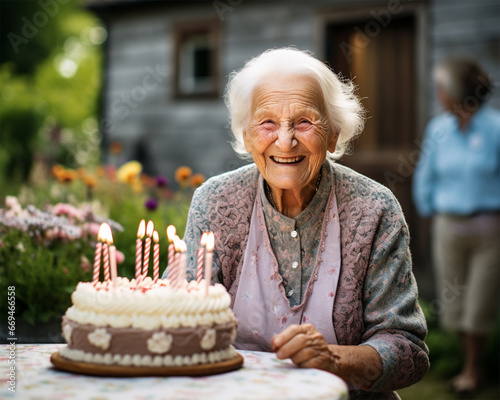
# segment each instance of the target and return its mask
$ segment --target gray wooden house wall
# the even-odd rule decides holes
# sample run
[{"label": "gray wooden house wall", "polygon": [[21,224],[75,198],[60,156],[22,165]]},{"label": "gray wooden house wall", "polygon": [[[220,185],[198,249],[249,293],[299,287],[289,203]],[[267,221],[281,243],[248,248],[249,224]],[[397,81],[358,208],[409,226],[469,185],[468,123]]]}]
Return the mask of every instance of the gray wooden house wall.
[{"label": "gray wooden house wall", "polygon": [[[237,158],[230,145],[227,111],[221,98],[197,100],[177,100],[172,96],[174,50],[173,29],[174,24],[219,17],[222,26],[220,94],[222,94],[229,73],[242,66],[244,61],[268,48],[293,45],[303,49],[312,49],[321,57],[324,45],[317,23],[322,14],[361,8],[366,10],[388,7],[391,2],[343,1],[274,1],[264,2],[219,0],[230,8],[221,16],[217,11],[212,1],[194,5],[184,2],[158,2],[156,7],[129,7],[126,2],[117,1],[119,6],[108,8],[114,1],[102,2],[95,0],[88,5],[106,20],[108,33],[104,103],[104,125],[107,142],[120,141],[125,148],[119,163],[143,155],[147,172],[154,174],[161,173],[171,177],[178,166],[189,165],[197,172],[210,176],[232,169],[246,162]],[[419,128],[424,126],[427,119],[441,110],[435,99],[431,78],[431,70],[437,61],[450,54],[464,53],[476,56],[492,74],[495,82],[500,82],[499,30],[500,4],[497,0],[433,0],[428,2],[400,1],[403,6],[419,3],[424,9],[424,17],[420,19],[425,37],[419,37],[427,57],[420,61],[420,76],[426,87],[420,91],[422,110],[419,114]],[[497,90],[490,104],[500,107],[500,94]]]}]

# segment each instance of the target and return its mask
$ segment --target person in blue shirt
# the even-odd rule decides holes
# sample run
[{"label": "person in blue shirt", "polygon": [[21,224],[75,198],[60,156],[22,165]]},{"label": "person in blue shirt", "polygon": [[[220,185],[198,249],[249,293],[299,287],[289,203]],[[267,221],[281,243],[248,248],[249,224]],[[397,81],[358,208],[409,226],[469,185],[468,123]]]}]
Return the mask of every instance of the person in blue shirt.
[{"label": "person in blue shirt", "polygon": [[444,328],[459,332],[465,358],[462,372],[450,382],[455,392],[468,392],[476,390],[481,382],[481,356],[486,337],[494,330],[499,304],[500,276],[500,112],[484,104],[492,89],[491,80],[478,63],[468,58],[454,57],[441,62],[434,70],[434,78],[437,88],[437,96],[445,111],[431,120],[427,126],[419,160],[413,179],[413,198],[419,214],[424,217],[432,217],[432,251],[437,283],[437,295],[440,305],[440,322]]}]

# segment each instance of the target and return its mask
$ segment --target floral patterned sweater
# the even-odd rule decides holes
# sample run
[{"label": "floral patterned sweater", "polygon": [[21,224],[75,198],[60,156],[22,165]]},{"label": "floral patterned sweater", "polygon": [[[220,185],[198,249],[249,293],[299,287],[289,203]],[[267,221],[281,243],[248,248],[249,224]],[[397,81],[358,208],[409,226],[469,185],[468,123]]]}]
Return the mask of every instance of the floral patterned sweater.
[{"label": "floral patterned sweater", "polygon": [[[412,270],[412,264],[409,246],[409,231],[399,204],[390,190],[370,179],[342,165],[331,163],[334,178],[341,233],[341,252],[342,262],[338,286],[332,316],[338,343],[342,345],[368,345],[376,349],[382,359],[383,369],[381,377],[376,381],[369,392],[353,390],[350,398],[399,398],[391,391],[417,383],[429,368],[428,349],[424,342],[427,330],[424,316],[419,306],[417,286]],[[240,272],[247,241],[254,201],[259,192],[258,185],[259,172],[254,163],[209,179],[195,192],[189,213],[186,231],[184,238],[188,245],[188,279],[194,278],[196,267],[196,251],[202,231],[213,231],[216,237],[212,275],[212,280],[222,283],[231,295],[233,304],[238,285]]]}]

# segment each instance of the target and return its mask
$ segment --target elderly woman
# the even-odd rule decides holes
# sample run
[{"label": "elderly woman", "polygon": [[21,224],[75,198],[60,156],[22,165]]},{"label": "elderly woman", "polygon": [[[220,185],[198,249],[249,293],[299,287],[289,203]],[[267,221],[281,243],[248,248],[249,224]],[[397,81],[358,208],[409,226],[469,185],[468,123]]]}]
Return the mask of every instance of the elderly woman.
[{"label": "elderly woman", "polygon": [[[493,87],[489,76],[476,61],[466,57],[456,56],[439,62],[434,71],[438,98],[445,112],[432,119],[427,126],[424,144],[414,179],[414,200],[420,215],[433,218],[432,232],[433,258],[439,298],[447,300],[440,302],[440,322],[444,328],[459,332],[465,360],[462,371],[452,382],[451,387],[457,392],[470,392],[479,388],[483,374],[481,370],[482,352],[488,336],[493,333],[498,313],[498,296],[500,286],[500,112],[485,104]],[[454,287],[450,298],[450,287]]]},{"label": "elderly woman", "polygon": [[226,102],[230,110],[235,149],[238,154],[252,157],[255,163],[210,179],[195,192],[190,210],[185,238],[189,245],[190,269],[195,270],[195,250],[203,231],[214,231],[216,239],[212,279],[222,283],[230,293],[234,312],[239,321],[236,348],[276,352],[279,359],[290,358],[297,366],[323,369],[341,377],[349,383],[354,398],[397,398],[393,390],[413,384],[423,377],[429,366],[426,346],[423,341],[426,334],[425,319],[418,304],[416,283],[412,272],[408,229],[398,202],[389,190],[364,176],[333,162],[363,127],[362,109],[351,84],[341,82],[329,68],[307,53],[290,48],[267,51],[246,63],[240,71],[232,74],[227,87]]}]

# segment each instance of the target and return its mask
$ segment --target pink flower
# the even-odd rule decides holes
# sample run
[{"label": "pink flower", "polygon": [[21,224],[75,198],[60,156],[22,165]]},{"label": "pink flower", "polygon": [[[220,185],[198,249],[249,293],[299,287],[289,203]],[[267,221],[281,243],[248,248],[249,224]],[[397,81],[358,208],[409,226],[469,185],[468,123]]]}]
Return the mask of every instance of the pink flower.
[{"label": "pink flower", "polygon": [[91,266],[90,262],[85,256],[81,255],[80,260],[80,265],[81,267],[85,272],[89,272],[91,268]]},{"label": "pink flower", "polygon": [[70,204],[60,203],[59,203],[54,206],[52,210],[52,214],[57,215],[66,215],[70,218],[74,218],[80,220],[81,220],[83,216],[81,211],[75,207]]},{"label": "pink flower", "polygon": [[51,241],[55,239],[56,235],[54,231],[54,229],[49,229],[45,231],[45,238]]},{"label": "pink flower", "polygon": [[97,236],[99,231],[100,225],[94,222],[91,222],[87,224],[86,223],[85,228],[90,236],[96,237]]},{"label": "pink flower", "polygon": [[125,258],[124,253],[118,250],[116,250],[116,260],[117,264],[120,264],[124,262]]},{"label": "pink flower", "polygon": [[20,205],[17,198],[13,196],[6,196],[5,203],[6,207],[9,208],[14,208]]}]

